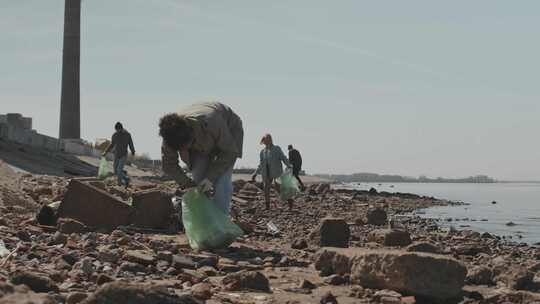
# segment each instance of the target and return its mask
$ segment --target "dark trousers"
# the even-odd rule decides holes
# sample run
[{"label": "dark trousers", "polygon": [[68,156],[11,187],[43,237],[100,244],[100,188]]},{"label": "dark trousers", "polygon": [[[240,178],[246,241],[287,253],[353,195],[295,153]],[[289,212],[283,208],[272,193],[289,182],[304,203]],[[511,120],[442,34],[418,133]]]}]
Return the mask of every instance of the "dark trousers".
[{"label": "dark trousers", "polygon": [[301,187],[301,189],[304,189],[305,187],[302,181],[299,176],[301,169],[300,167],[293,167],[293,175],[298,181]]}]

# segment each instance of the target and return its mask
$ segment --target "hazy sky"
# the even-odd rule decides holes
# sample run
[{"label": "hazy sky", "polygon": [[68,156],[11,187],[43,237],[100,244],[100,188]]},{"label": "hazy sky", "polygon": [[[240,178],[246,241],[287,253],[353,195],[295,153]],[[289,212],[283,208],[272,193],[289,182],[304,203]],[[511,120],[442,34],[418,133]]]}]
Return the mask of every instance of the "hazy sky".
[{"label": "hazy sky", "polygon": [[[337,173],[370,172],[453,177],[486,174],[502,179],[540,179],[540,58],[540,2],[536,0],[508,1],[487,0],[467,1],[384,1],[281,1],[83,0],[81,58],[82,137],[88,140],[110,136],[118,119],[132,132],[137,150],[159,158],[160,142],[156,123],[161,115],[200,100],[216,99],[230,105],[243,119],[246,131],[244,157],[238,164],[252,167],[258,162],[259,140],[265,131],[272,133],[278,145],[295,144],[303,154],[306,171],[313,173]],[[34,118],[34,126],[40,133],[58,136],[64,0],[0,0],[0,112],[19,112]]]}]

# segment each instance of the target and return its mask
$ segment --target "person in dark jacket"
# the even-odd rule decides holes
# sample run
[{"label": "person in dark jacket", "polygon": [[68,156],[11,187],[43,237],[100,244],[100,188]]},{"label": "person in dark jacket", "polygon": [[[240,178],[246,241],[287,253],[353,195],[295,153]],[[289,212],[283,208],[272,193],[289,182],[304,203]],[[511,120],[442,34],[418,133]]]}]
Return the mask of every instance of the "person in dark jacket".
[{"label": "person in dark jacket", "polygon": [[302,158],[300,153],[298,150],[294,149],[292,145],[288,145],[289,156],[289,160],[292,166],[293,170],[293,174],[298,181],[301,187],[302,191],[306,188],[305,187],[302,181],[299,176],[300,173],[302,169]]},{"label": "person in dark jacket", "polygon": [[119,185],[124,184],[127,188],[129,185],[129,178],[124,170],[124,167],[126,163],[128,154],[128,145],[133,155],[135,155],[135,151],[131,135],[128,131],[124,129],[122,124],[118,121],[115,125],[116,132],[112,136],[110,145],[107,148],[102,155],[105,156],[114,148],[114,159],[113,166],[115,175],[117,175]]}]

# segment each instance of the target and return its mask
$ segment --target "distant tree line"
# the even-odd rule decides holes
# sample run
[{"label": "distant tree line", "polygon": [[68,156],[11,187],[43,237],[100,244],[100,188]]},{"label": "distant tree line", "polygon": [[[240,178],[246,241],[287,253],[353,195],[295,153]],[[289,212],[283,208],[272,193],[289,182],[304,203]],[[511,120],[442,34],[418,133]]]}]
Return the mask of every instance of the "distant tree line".
[{"label": "distant tree line", "polygon": [[445,178],[439,177],[435,178],[431,178],[424,176],[416,177],[412,177],[396,175],[389,175],[387,174],[383,175],[372,173],[355,173],[348,175],[318,174],[316,176],[326,179],[333,180],[339,182],[378,182],[407,183],[407,182],[414,183],[494,183],[498,181],[486,175],[480,175],[461,178]]}]

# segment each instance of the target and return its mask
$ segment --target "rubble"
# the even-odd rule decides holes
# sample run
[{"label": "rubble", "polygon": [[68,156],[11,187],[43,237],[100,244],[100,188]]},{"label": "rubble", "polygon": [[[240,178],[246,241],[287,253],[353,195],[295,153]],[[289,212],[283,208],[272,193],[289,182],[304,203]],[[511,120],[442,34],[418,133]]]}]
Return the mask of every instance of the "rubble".
[{"label": "rubble", "polygon": [[237,273],[231,274],[225,277],[222,282],[226,290],[232,291],[245,290],[252,290],[266,292],[270,292],[270,288],[268,279],[260,272],[252,271],[242,271]]},{"label": "rubble", "polygon": [[186,295],[182,296],[178,296],[171,294],[164,288],[147,285],[122,283],[118,282],[119,283],[109,283],[100,288],[98,291],[82,302],[82,304],[103,304],[118,303],[141,304],[151,304],[155,303],[166,304],[198,304],[198,302],[190,296]]},{"label": "rubble", "polygon": [[[270,210],[264,209],[264,199],[259,183],[236,182],[232,212],[235,222],[241,222],[249,233],[239,239],[228,248],[211,252],[193,252],[183,232],[170,233],[180,225],[176,210],[172,211],[170,195],[177,191],[175,183],[163,182],[156,183],[134,179],[132,188],[127,190],[116,186],[114,180],[73,179],[25,174],[13,176],[15,183],[0,182],[9,192],[0,196],[4,201],[0,202],[0,239],[4,249],[0,252],[0,303],[15,303],[26,300],[30,303],[104,303],[108,301],[136,297],[135,303],[152,303],[151,299],[163,299],[164,303],[254,303],[263,302],[288,303],[420,303],[435,293],[444,298],[457,295],[457,301],[474,304],[495,303],[529,303],[537,301],[540,248],[514,243],[497,236],[468,231],[445,231],[437,228],[437,221],[410,215],[416,208],[453,204],[446,201],[412,195],[334,189],[325,185],[312,186],[296,197],[293,210],[279,204]],[[82,209],[92,213],[83,216],[73,209],[84,208],[89,203],[93,210]],[[271,223],[279,233],[269,233],[267,223]],[[369,212],[381,215],[377,220],[369,220]],[[272,190],[271,199],[278,200],[278,194]],[[336,247],[321,249],[321,244]],[[34,293],[30,288],[37,290],[49,293]],[[386,223],[391,229],[381,229]]]}]

